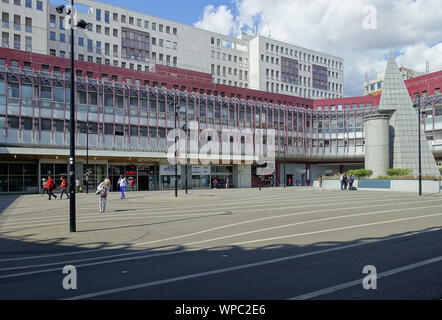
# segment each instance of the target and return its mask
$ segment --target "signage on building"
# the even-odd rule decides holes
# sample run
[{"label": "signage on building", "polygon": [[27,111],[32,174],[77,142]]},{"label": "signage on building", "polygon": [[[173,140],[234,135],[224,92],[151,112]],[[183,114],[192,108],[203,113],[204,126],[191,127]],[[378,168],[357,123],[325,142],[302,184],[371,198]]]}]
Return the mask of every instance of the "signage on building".
[{"label": "signage on building", "polygon": [[[175,165],[160,165],[160,175],[167,175],[165,176],[171,175],[175,175]],[[181,173],[180,166],[178,166],[177,169],[177,174],[180,175]]]},{"label": "signage on building", "polygon": [[204,175],[202,176],[210,175],[211,173],[211,168],[210,166],[196,165],[197,166],[192,166],[192,175]]}]

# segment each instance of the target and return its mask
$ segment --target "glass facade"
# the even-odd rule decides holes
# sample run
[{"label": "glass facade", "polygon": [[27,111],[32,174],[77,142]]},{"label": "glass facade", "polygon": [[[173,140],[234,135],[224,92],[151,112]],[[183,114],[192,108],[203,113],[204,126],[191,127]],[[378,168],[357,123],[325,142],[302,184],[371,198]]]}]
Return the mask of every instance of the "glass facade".
[{"label": "glass facade", "polygon": [[38,193],[38,163],[6,163],[2,162],[0,165],[0,193],[4,193],[8,192],[15,193]]}]

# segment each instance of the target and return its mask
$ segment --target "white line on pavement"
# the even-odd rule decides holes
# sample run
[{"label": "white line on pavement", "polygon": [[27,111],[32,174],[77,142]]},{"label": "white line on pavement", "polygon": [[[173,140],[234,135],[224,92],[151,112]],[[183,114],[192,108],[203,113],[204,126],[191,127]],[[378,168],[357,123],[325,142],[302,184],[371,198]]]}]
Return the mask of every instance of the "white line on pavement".
[{"label": "white line on pavement", "polygon": [[[312,232],[296,234],[293,234],[289,236],[281,237],[279,238],[284,238],[302,236],[314,234],[330,232],[349,229],[390,223],[403,221],[408,220],[413,220],[437,216],[442,216],[442,212],[441,214],[437,214],[415,217],[378,222],[374,223],[350,226],[346,227],[329,229]],[[143,259],[155,257],[172,255],[191,252],[201,250],[202,248],[196,249],[188,249],[184,251],[174,251],[163,253],[142,256],[127,258],[110,260],[91,263],[76,266],[77,268],[111,263],[126,261]],[[0,276],[0,279],[5,278],[9,278],[28,275],[51,272],[60,270],[58,268],[54,268],[52,269],[40,270],[28,272],[23,273],[11,274]],[[75,261],[67,261],[55,263],[56,264],[66,264],[85,261],[89,261],[102,259],[107,257],[102,257],[96,258],[83,259]],[[260,240],[250,241],[238,243],[226,244],[226,246],[230,246],[243,244],[247,243],[256,242],[268,241],[270,239],[264,239]],[[114,255],[119,257],[123,256],[134,255],[137,253],[125,253],[127,254],[122,254]],[[215,247],[208,247],[203,249],[208,249],[217,248]],[[39,265],[44,266],[54,265],[54,264]],[[39,267],[37,265],[30,267]],[[17,267],[18,270],[22,267]],[[182,245],[185,247],[187,244]]]},{"label": "white line on pavement", "polygon": [[[54,220],[65,219],[65,217],[53,216],[38,216],[40,217],[17,218],[4,217],[3,219],[9,224],[24,223],[36,220],[40,222],[43,221],[49,221]],[[383,197],[379,197],[367,198],[366,196],[357,197],[341,198],[337,199],[333,196],[332,199],[336,199],[336,201],[329,202],[325,204],[318,205],[328,205],[340,202],[347,199],[356,201],[361,199],[365,200],[380,199],[397,199],[397,197],[387,196]],[[296,202],[296,200],[301,200],[306,201],[310,199],[306,197],[298,198],[289,198],[286,197],[282,198],[276,198],[260,199],[259,203],[269,200],[279,200],[278,203],[285,202]],[[226,207],[226,211],[227,210],[246,208],[251,208],[267,206],[273,205],[273,203],[269,203],[261,204],[255,203],[252,205],[231,207]],[[208,212],[205,208],[198,210],[193,209],[200,207],[198,202],[194,205],[184,209],[190,209],[188,210],[180,210],[180,213],[191,212]],[[159,213],[163,214],[172,213],[176,213],[176,211],[171,211],[155,210],[158,208],[153,208],[155,209],[148,214],[155,214]],[[78,217],[97,216],[96,212],[95,214],[83,214],[78,212]],[[235,202],[244,203],[244,200],[240,201],[228,202],[229,206]],[[303,207],[319,206],[314,204],[313,204],[302,206]],[[144,208],[142,209],[134,209],[137,211],[145,210]],[[124,213],[124,216],[128,216],[132,214]],[[327,198],[321,198],[321,200],[327,200]],[[225,207],[220,207],[220,209],[215,210],[221,210]],[[251,199],[247,199],[248,203]],[[118,211],[118,208],[114,209]],[[0,223],[2,220],[0,217]],[[211,207],[213,208],[213,204]]]},{"label": "white line on pavement", "polygon": [[[241,213],[248,212],[266,211],[278,209],[286,209],[288,208],[293,209],[329,206],[336,203],[340,203],[344,200],[340,199],[334,202],[329,202],[325,204],[314,204],[286,207],[274,207],[274,204],[270,204],[236,207],[228,207],[220,209],[213,209],[217,212],[222,211],[232,211],[241,210],[241,212]],[[34,227],[57,225],[64,224],[67,218],[65,217],[61,217],[57,218],[51,218],[51,220],[43,219],[37,220],[47,222],[48,223],[32,224],[29,225],[27,221],[19,222],[13,222],[11,226],[7,225],[0,227],[0,233],[7,230]],[[120,220],[116,216],[102,215],[98,219],[90,220],[82,220],[83,215],[79,215],[77,220],[81,223],[92,222],[98,222]],[[179,211],[180,213],[185,212],[198,212],[210,214],[215,212],[209,212],[207,209],[200,209],[202,210],[183,211]],[[139,213],[135,214],[122,214],[123,219],[127,217],[128,218],[139,215]],[[142,219],[148,217],[152,214],[158,214],[156,213],[147,213],[135,219]],[[381,199],[369,200],[372,202],[384,201],[392,197],[386,197]],[[255,209],[258,207],[265,207],[268,206],[273,206],[272,208],[266,209]],[[279,201],[279,203],[286,202],[292,202],[292,200],[288,200],[284,201]],[[177,211],[170,211],[162,213],[177,213]],[[98,214],[88,215],[89,216],[97,217],[100,215]],[[243,208],[253,208],[248,210],[242,210]],[[441,201],[439,200],[428,200],[425,202],[432,201]],[[412,203],[424,202],[420,200]],[[381,205],[393,205],[391,203]],[[165,219],[169,215],[164,215]],[[60,222],[50,222],[56,220]],[[395,204],[400,204],[403,202],[399,202]],[[217,215],[221,215],[219,212]]]},{"label": "white line on pavement", "polygon": [[95,292],[87,294],[67,298],[64,300],[78,300],[92,298],[112,294],[118,293],[165,284],[186,280],[209,276],[234,271],[267,265],[305,257],[347,249],[390,240],[403,238],[419,234],[436,231],[434,230],[425,230],[423,231],[415,232],[403,235],[395,236],[374,240],[370,240],[367,242],[353,244],[322,250],[295,255],[269,260],[237,266],[204,272],[193,274],[151,282],[143,283],[135,285]]},{"label": "white line on pavement", "polygon": [[[310,299],[329,294],[358,285],[362,285],[363,279],[360,279],[344,283],[323,289],[301,295],[287,299],[288,300],[305,300]],[[442,261],[442,256],[441,256],[411,264],[406,266],[400,267],[384,272],[377,274],[377,279],[383,278],[414,269]]]},{"label": "white line on pavement", "polygon": [[[437,205],[439,206],[422,207],[403,209],[396,209],[379,211],[373,212],[339,216],[313,220],[304,221],[295,223],[255,230],[250,231],[236,234],[229,235],[221,237],[208,239],[184,244],[183,246],[191,246],[197,244],[205,243],[230,238],[266,231],[284,228],[297,225],[307,224],[326,221],[349,218],[355,217],[366,216],[384,213],[389,214],[404,210],[425,209],[438,207],[442,207],[442,205]],[[87,258],[76,260],[56,262],[43,264],[31,265],[18,266],[14,267],[0,268],[0,271],[7,271],[29,269],[41,267],[45,267],[63,264],[71,264],[81,262],[99,260],[103,259],[112,258],[135,255],[144,253],[150,250],[141,250],[143,251],[120,254],[108,255],[99,257]]]},{"label": "white line on pavement", "polygon": [[[251,223],[264,221],[274,219],[296,216],[311,214],[334,211],[337,210],[352,210],[359,209],[370,208],[378,206],[383,206],[383,204],[375,205],[354,207],[338,208],[331,209],[329,208],[320,210],[299,212],[297,213],[287,214],[256,219],[248,220],[240,222],[203,230],[196,232],[172,237],[146,242],[132,244],[132,246],[138,246],[157,243],[167,241],[185,238],[214,231],[228,228]],[[97,252],[98,251],[103,251],[103,249],[94,249],[90,250],[84,250],[72,252],[60,253],[52,254],[48,255],[30,256],[17,258],[5,259],[0,260],[0,262],[15,261],[44,258],[51,257],[64,256],[76,254]],[[401,202],[400,204],[408,204],[419,203],[422,201],[414,201],[405,203]],[[269,209],[260,209],[255,211],[264,211],[273,210],[279,208],[273,208]],[[388,205],[395,205],[399,203],[391,203]],[[438,201],[436,200],[430,200],[429,202]],[[407,210],[414,209],[412,208],[408,208]],[[290,207],[294,209],[298,207]]]}]

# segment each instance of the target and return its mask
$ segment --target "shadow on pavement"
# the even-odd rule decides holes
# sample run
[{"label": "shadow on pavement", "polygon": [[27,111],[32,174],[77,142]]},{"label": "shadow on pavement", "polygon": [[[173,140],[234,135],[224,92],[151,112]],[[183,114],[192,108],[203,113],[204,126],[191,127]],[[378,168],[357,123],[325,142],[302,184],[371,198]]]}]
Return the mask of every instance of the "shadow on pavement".
[{"label": "shadow on pavement", "polygon": [[[86,244],[94,249],[87,249],[82,245],[66,245],[67,237],[53,238],[42,241],[29,241],[33,234],[0,239],[0,299],[58,299],[144,283],[151,284],[142,289],[125,291],[110,295],[96,296],[97,299],[234,299],[283,299],[345,281],[343,279],[363,278],[362,269],[367,264],[378,265],[384,263],[390,264],[397,257],[409,256],[417,262],[431,254],[429,244],[441,239],[442,231],[435,228],[414,231],[429,231],[423,234],[399,233],[385,237],[362,238],[352,241],[323,241],[302,245],[280,244],[252,247],[248,245],[228,245],[197,249],[187,247],[181,243],[142,249],[131,243],[113,244],[105,242],[90,242]],[[68,264],[78,267],[81,284],[76,292],[64,290],[61,285],[63,267]],[[407,239],[415,241],[418,251],[414,251],[405,243]],[[435,286],[442,286],[442,277],[433,280]],[[151,283],[165,279],[177,279],[161,284]],[[376,293],[369,298],[384,298]],[[435,249],[442,247],[440,240]],[[368,244],[366,243],[380,240],[385,241]],[[216,270],[221,272],[204,275]],[[28,259],[37,255],[42,257]]]}]

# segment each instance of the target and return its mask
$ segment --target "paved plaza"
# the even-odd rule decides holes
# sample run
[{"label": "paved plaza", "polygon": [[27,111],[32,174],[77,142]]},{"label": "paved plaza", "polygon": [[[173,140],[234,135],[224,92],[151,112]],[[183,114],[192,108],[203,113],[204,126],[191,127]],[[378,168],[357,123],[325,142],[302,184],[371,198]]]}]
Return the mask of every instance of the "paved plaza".
[{"label": "paved plaza", "polygon": [[[107,214],[99,214],[97,197],[94,193],[77,195],[77,233],[69,233],[69,200],[48,200],[46,195],[5,195],[0,197],[0,299],[173,299],[186,300],[227,299],[232,300],[253,299],[442,299],[442,195],[435,194],[419,197],[414,194],[383,192],[322,191],[314,188],[266,188],[255,189],[191,190],[187,195],[181,190],[176,200],[173,191],[143,192],[127,192],[127,200],[121,200],[118,193],[109,194]],[[63,266],[74,265],[77,271],[77,290],[65,290],[62,285],[64,277]],[[363,286],[364,266],[375,266],[377,273],[377,289],[366,290]]]}]

